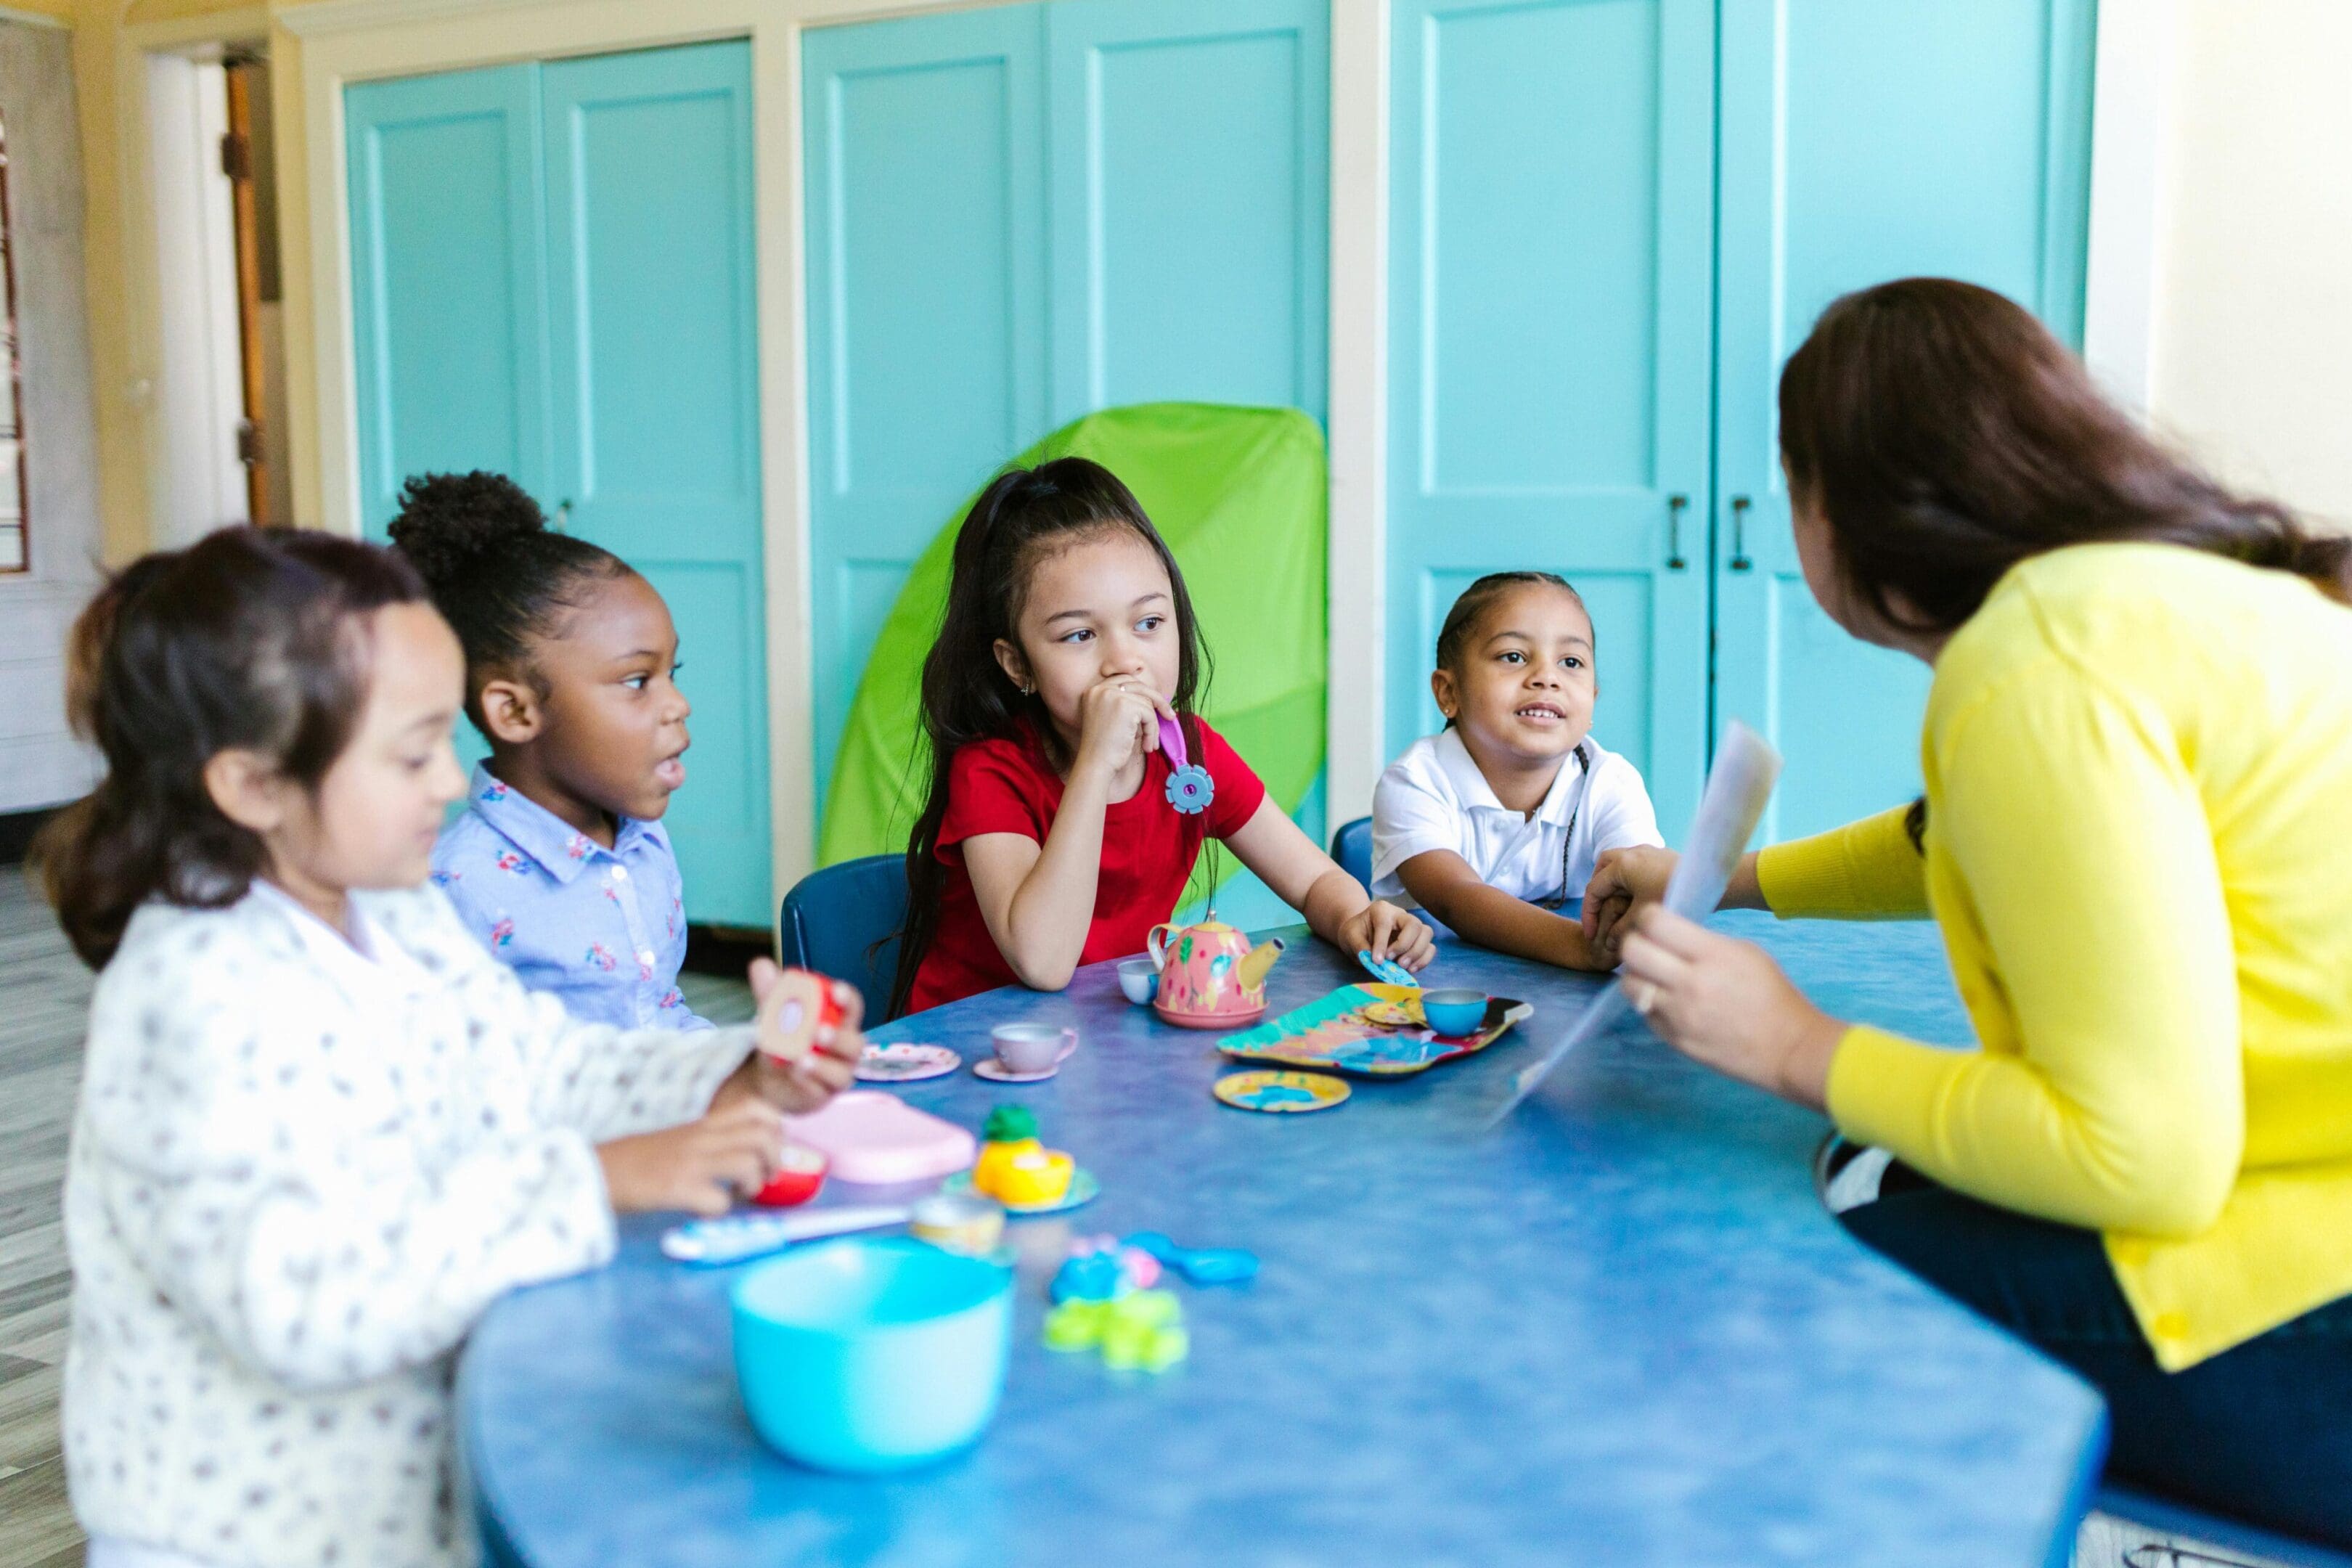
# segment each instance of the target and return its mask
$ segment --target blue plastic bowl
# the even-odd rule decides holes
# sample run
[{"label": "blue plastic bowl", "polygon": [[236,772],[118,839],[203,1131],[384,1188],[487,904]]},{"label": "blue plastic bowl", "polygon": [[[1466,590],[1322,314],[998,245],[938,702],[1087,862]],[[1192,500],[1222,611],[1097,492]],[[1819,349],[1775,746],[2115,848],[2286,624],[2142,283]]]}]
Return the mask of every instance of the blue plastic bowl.
[{"label": "blue plastic bowl", "polygon": [[735,1286],[731,1299],[735,1355],[740,1385],[752,1425],[765,1441],[787,1457],[818,1469],[873,1474],[909,1468],[945,1457],[976,1441],[995,1414],[1006,1376],[1013,1315],[1013,1273],[994,1262],[953,1255],[914,1240],[856,1238],[809,1247],[752,1269]]},{"label": "blue plastic bowl", "polygon": [[1466,989],[1441,989],[1423,992],[1421,1002],[1423,1017],[1439,1037],[1445,1038],[1462,1038],[1475,1034],[1484,1023],[1489,999],[1485,994]]}]

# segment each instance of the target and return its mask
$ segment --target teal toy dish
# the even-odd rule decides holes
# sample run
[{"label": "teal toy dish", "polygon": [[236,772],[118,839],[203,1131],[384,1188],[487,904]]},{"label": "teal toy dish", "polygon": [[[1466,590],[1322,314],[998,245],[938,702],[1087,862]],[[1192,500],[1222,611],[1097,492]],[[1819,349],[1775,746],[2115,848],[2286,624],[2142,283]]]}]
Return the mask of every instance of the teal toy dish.
[{"label": "teal toy dish", "polygon": [[995,1414],[1006,1375],[1013,1316],[1013,1273],[994,1261],[961,1257],[908,1238],[859,1238],[809,1247],[749,1271],[730,1293],[734,1351],[740,1391],[753,1426],[779,1453],[816,1469],[869,1475],[911,1468],[945,1457],[976,1441]]},{"label": "teal toy dish", "polygon": [[1422,1012],[1430,1027],[1442,1038],[1457,1039],[1475,1035],[1485,1021],[1489,998],[1484,993],[1466,989],[1424,990],[1420,999]]}]

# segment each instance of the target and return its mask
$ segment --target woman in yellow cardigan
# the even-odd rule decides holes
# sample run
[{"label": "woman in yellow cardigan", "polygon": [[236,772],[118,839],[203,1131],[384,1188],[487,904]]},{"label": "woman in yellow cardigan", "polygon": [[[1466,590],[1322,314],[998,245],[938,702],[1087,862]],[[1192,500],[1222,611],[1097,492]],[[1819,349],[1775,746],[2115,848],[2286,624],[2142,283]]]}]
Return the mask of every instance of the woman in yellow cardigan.
[{"label": "woman in yellow cardigan", "polygon": [[2079,363],[2021,309],[1983,289],[1912,279],[1833,303],[1782,375],[1780,426],[1798,551],[1812,595],[1847,632],[1930,663],[1921,803],[1747,858],[1725,902],[1793,917],[1937,919],[1980,1048],[1938,1049],[1821,1013],[1760,951],[1654,909],[1674,856],[1634,848],[1604,857],[1586,897],[1590,934],[1621,950],[1629,992],[1661,1037],[1701,1062],[1830,1114],[1847,1141],[1876,1150],[1831,1183],[1857,1237],[2081,1371],[2110,1399],[2116,1474],[2282,1528],[2352,1544],[2352,542],[2308,532],[2278,506],[2240,499],[2165,452],[2096,393]]}]

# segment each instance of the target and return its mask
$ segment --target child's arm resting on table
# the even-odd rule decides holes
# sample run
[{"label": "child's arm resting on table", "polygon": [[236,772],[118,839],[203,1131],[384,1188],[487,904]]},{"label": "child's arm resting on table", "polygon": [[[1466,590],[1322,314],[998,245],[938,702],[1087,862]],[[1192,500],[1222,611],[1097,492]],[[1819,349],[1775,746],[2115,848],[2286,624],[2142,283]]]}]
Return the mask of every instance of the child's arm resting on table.
[{"label": "child's arm resting on table", "polygon": [[1240,860],[1286,902],[1300,911],[1317,935],[1349,953],[1368,950],[1377,957],[1390,957],[1418,972],[1434,957],[1433,934],[1428,925],[1394,903],[1376,900],[1300,830],[1268,795],[1243,826],[1224,840]]},{"label": "child's arm resting on table", "polygon": [[1570,968],[1606,972],[1615,961],[1587,942],[1583,927],[1575,920],[1538,907],[1486,883],[1459,853],[1433,848],[1417,855],[1400,865],[1396,873],[1409,893],[1423,909],[1469,941],[1496,951]]},{"label": "child's arm resting on table", "polygon": [[960,846],[989,935],[1024,985],[1041,991],[1058,991],[1067,986],[1077,966],[1093,917],[1101,853],[1104,810],[1073,809],[1073,786],[1044,843],[1018,833],[983,833],[962,840]]}]

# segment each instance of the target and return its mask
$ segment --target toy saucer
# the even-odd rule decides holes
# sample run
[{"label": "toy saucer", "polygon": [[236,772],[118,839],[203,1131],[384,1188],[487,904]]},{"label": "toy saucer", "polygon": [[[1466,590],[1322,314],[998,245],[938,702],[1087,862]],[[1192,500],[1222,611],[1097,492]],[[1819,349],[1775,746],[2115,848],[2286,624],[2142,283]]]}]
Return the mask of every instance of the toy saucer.
[{"label": "toy saucer", "polygon": [[1163,1021],[1181,1027],[1199,1029],[1227,1029],[1244,1026],[1255,1022],[1264,1016],[1266,1007],[1263,1002],[1257,1007],[1214,1014],[1202,1014],[1171,1009],[1156,1000],[1151,1004],[1153,1012]]},{"label": "toy saucer", "polygon": [[[1048,1203],[1027,1205],[1003,1205],[1006,1215],[1016,1218],[1032,1217],[1058,1214],[1081,1207],[1099,1195],[1100,1186],[1096,1175],[1082,1168],[1074,1169],[1069,1186],[1063,1198]],[[969,1171],[949,1177],[940,1190],[944,1194],[967,1194],[974,1192]]]},{"label": "toy saucer", "polygon": [[898,1083],[919,1081],[952,1073],[961,1063],[961,1058],[955,1051],[935,1045],[899,1043],[866,1046],[855,1068],[855,1076],[862,1081]]},{"label": "toy saucer", "polygon": [[1007,1067],[995,1058],[990,1057],[976,1061],[972,1069],[976,1075],[994,1082],[1012,1084],[1028,1084],[1050,1079],[1058,1075],[1059,1064],[1036,1073],[1019,1073]]},{"label": "toy saucer", "polygon": [[1423,981],[1393,959],[1375,958],[1369,950],[1359,950],[1357,956],[1359,963],[1376,979],[1385,984],[1416,989],[1422,988]]},{"label": "toy saucer", "polygon": [[1249,1070],[1229,1074],[1216,1080],[1213,1091],[1218,1100],[1238,1109],[1268,1113],[1305,1113],[1335,1107],[1350,1097],[1351,1088],[1342,1079],[1321,1074],[1284,1070]]}]

